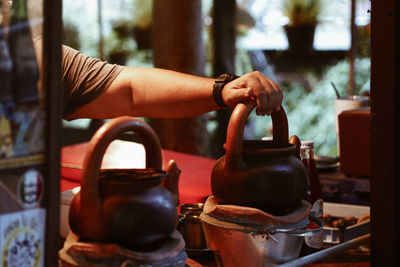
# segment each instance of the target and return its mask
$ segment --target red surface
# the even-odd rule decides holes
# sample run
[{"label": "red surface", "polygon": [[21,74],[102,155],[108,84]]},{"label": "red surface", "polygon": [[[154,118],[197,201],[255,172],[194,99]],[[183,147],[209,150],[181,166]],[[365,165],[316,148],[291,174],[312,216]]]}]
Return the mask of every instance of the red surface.
[{"label": "red surface", "polygon": [[[179,195],[180,203],[192,203],[205,202],[207,196],[211,194],[211,186],[210,181],[211,173],[215,160],[188,154],[167,150],[162,150],[163,169],[171,159],[175,160],[178,167],[181,171],[179,182]],[[62,148],[61,157],[61,190],[63,191],[71,189],[80,185],[82,166],[86,150],[87,143],[81,143],[68,146]],[[138,144],[130,142],[121,141],[117,143],[112,143],[106,153],[103,160],[102,168],[109,168],[116,167],[116,162],[125,161],[125,167],[138,168],[142,168],[145,155]]]}]

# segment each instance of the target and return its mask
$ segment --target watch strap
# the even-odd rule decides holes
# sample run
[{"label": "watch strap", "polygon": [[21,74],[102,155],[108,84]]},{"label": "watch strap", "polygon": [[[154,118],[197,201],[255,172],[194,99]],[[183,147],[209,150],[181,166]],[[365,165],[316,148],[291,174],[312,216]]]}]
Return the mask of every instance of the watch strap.
[{"label": "watch strap", "polygon": [[226,73],[226,74],[219,75],[216,79],[213,86],[213,97],[215,102],[222,108],[228,108],[228,107],[224,102],[222,96],[222,89],[223,91],[225,85],[230,82],[234,80],[239,77],[235,75]]}]

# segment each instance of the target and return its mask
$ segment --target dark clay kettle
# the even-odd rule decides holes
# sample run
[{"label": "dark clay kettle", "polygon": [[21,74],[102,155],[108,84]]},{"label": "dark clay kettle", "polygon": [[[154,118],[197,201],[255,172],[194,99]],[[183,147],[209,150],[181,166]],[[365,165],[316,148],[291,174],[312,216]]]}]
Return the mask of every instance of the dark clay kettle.
[{"label": "dark clay kettle", "polygon": [[227,203],[258,208],[273,212],[283,212],[292,208],[299,204],[306,194],[307,183],[305,169],[299,157],[300,141],[296,136],[292,136],[289,143],[287,118],[283,107],[271,114],[273,127],[273,141],[257,140],[243,140],[244,129],[248,116],[255,106],[254,102],[246,102],[237,104],[232,114],[228,126],[225,148],[226,154],[217,160],[213,168],[211,180],[212,194]]},{"label": "dark clay kettle", "polygon": [[[149,125],[142,121],[128,116],[124,116],[112,120],[103,125],[95,134],[89,143],[84,160],[80,192],[75,196],[70,205],[69,220],[71,230],[83,239],[100,242],[113,243],[132,249],[142,249],[154,247],[173,233],[177,225],[177,217],[176,200],[170,192],[164,187],[162,183],[169,185],[177,191],[177,185],[179,170],[174,162],[170,162],[167,172],[161,170],[162,166],[161,148],[158,137]],[[132,131],[138,134],[146,152],[146,169],[109,169],[100,171],[103,156],[109,144],[121,134],[128,131]],[[165,182],[166,177],[169,181]]]}]

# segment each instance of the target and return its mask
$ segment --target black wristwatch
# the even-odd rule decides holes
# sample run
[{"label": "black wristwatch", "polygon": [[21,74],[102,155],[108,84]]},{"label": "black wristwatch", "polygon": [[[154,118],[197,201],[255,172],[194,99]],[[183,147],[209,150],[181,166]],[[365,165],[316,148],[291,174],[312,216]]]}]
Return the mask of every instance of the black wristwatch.
[{"label": "black wristwatch", "polygon": [[240,76],[238,76],[231,74],[222,74],[217,77],[213,86],[213,97],[215,102],[222,108],[228,108],[228,107],[224,102],[222,98],[222,91],[225,85],[230,82],[234,80],[239,77]]}]

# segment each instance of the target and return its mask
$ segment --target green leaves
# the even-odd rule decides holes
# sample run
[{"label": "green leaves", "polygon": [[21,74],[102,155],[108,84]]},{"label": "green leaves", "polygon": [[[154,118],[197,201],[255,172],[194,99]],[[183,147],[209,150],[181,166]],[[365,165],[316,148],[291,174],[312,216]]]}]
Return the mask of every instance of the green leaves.
[{"label": "green leaves", "polygon": [[289,19],[289,25],[293,26],[297,26],[307,24],[314,24],[318,23],[318,17],[321,11],[321,0],[285,0],[283,4],[283,12]]}]

